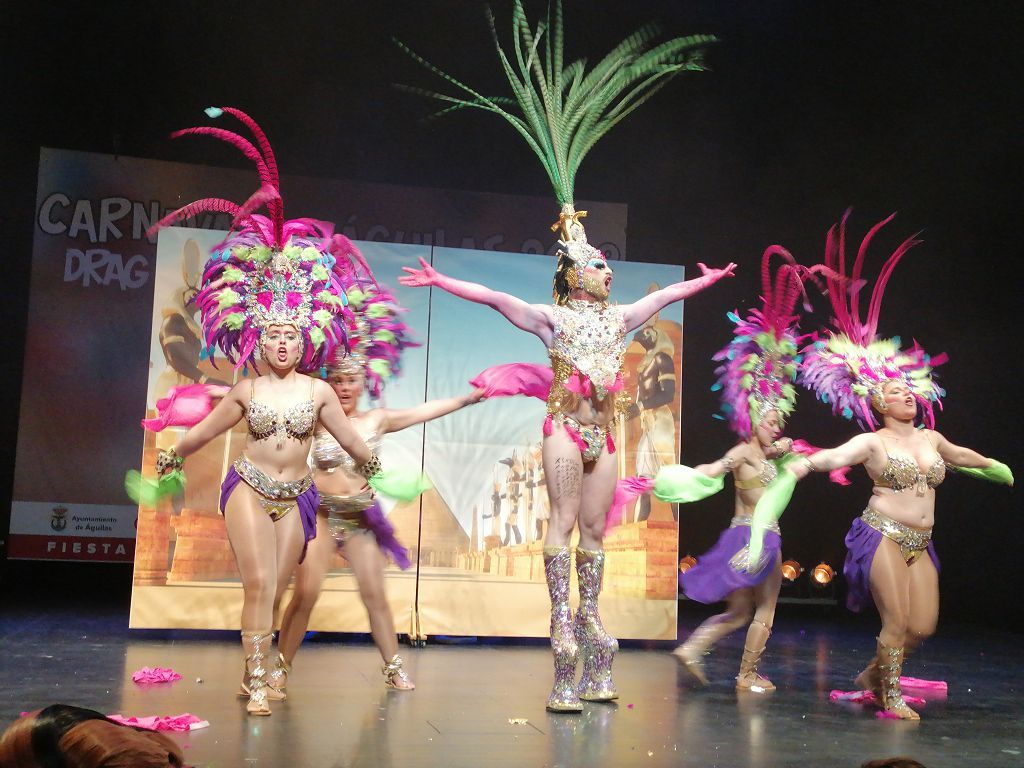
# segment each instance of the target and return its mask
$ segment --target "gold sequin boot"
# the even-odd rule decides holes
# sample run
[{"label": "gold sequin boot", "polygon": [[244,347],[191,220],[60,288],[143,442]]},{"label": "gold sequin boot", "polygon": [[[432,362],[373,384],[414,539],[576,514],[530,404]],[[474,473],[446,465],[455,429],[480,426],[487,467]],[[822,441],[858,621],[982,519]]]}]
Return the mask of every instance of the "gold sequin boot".
[{"label": "gold sequin boot", "polygon": [[579,584],[580,602],[574,625],[575,638],[580,647],[583,659],[583,670],[578,692],[580,699],[591,701],[609,701],[619,698],[611,677],[612,661],[619,646],[618,641],[607,633],[602,623],[598,609],[598,600],[602,583],[605,559],[605,553],[601,550],[594,551],[576,548],[576,567]]},{"label": "gold sequin boot", "polygon": [[775,691],[776,687],[769,679],[758,673],[757,666],[765,649],[771,631],[767,624],[755,618],[751,624],[745,642],[739,672],[736,678],[736,690],[757,693],[769,693]]},{"label": "gold sequin boot", "polygon": [[579,649],[573,632],[572,615],[568,599],[570,579],[571,557],[568,547],[544,547],[545,573],[551,601],[551,617],[550,632],[555,671],[553,688],[546,705],[547,710],[558,712],[578,712],[582,710],[582,705],[576,690],[575,675]]},{"label": "gold sequin boot", "polygon": [[904,648],[886,646],[879,638],[877,648],[877,655],[880,680],[880,696],[879,700],[883,710],[893,714],[901,719],[914,720],[920,720],[919,714],[909,707],[903,699],[900,679],[904,655]]},{"label": "gold sequin boot", "polygon": [[244,672],[245,678],[242,684],[243,695],[248,695],[249,700],[246,707],[248,714],[256,716],[267,716],[271,714],[267,692],[267,671],[264,664],[272,639],[271,631],[243,631],[241,635],[243,648],[246,652],[244,664]]}]

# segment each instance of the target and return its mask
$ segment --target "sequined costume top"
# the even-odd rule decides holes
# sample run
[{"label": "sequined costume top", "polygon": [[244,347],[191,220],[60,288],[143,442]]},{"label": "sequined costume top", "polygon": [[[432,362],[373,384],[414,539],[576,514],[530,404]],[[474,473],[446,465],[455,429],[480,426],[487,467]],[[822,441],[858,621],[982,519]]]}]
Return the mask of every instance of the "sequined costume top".
[{"label": "sequined costume top", "polygon": [[741,490],[749,490],[767,486],[777,476],[778,472],[777,466],[774,462],[767,459],[762,459],[761,466],[761,472],[754,477],[746,480],[742,480],[738,478],[734,478],[734,488]]},{"label": "sequined costume top", "polygon": [[[349,472],[355,472],[356,462],[340,445],[331,434],[325,431],[315,433],[312,451],[313,462],[316,469],[328,473],[332,473],[340,467]],[[375,431],[362,437],[368,448],[376,454],[380,447],[382,441],[380,436]]]},{"label": "sequined costume top", "polygon": [[[622,372],[624,355],[627,345],[623,308],[617,305],[569,299],[566,305],[553,305],[554,325],[553,341],[549,352],[554,376],[547,404],[548,413],[556,418],[572,414],[578,406],[579,398],[588,398],[601,410],[612,417],[625,411],[630,400],[623,390]],[[614,412],[608,414],[608,403]]]},{"label": "sequined costume top", "polygon": [[312,435],[316,422],[313,395],[313,383],[311,379],[310,386],[310,396],[308,400],[297,403],[279,414],[273,407],[254,398],[254,382],[250,388],[250,399],[246,414],[249,434],[257,441],[264,440],[276,435],[279,443],[287,436],[300,441],[306,440]]},{"label": "sequined costume top", "polygon": [[879,436],[886,451],[887,462],[883,471],[874,481],[875,486],[886,488],[890,488],[895,492],[902,492],[916,487],[921,494],[926,488],[934,490],[945,478],[946,468],[944,460],[939,455],[923,474],[916,461],[912,457],[895,458],[890,454],[884,440]]}]

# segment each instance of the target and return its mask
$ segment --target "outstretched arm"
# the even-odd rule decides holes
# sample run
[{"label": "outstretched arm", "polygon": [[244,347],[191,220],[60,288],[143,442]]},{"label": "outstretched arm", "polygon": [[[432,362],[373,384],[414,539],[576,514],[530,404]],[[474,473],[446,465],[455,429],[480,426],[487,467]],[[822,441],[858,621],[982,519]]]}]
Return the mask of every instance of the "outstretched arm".
[{"label": "outstretched arm", "polygon": [[242,390],[249,387],[249,381],[244,381],[235,385],[205,417],[185,434],[174,448],[175,453],[183,459],[196,452],[219,435],[231,429],[244,416],[244,407],[241,397]]},{"label": "outstretched arm", "polygon": [[845,443],[835,448],[821,450],[811,456],[807,456],[789,463],[785,468],[800,480],[813,471],[821,472],[865,463],[870,459],[876,442],[872,434],[862,434],[854,437]]},{"label": "outstretched arm", "polygon": [[713,462],[696,466],[694,470],[710,477],[718,477],[726,474],[745,460],[745,455],[747,448],[746,444],[740,443],[731,448],[723,457]]},{"label": "outstretched arm", "polygon": [[517,327],[538,336],[549,347],[552,340],[553,319],[548,307],[541,305],[532,305],[512,295],[492,290],[482,285],[449,277],[438,272],[424,259],[420,258],[421,268],[403,267],[405,274],[399,277],[400,284],[410,287],[436,286],[457,297],[488,306],[496,310]]},{"label": "outstretched arm", "polygon": [[937,439],[936,450],[945,462],[959,467],[976,468],[986,468],[992,465],[994,460],[986,457],[970,449],[953,444],[936,431],[934,434]]},{"label": "outstretched arm", "polygon": [[702,263],[697,263],[703,275],[694,279],[673,284],[652,293],[624,308],[624,320],[627,333],[640,326],[656,313],[671,303],[685,299],[709,287],[723,278],[732,276],[737,265],[730,262],[725,269],[711,269]]},{"label": "outstretched arm", "polygon": [[478,388],[466,395],[450,398],[429,401],[410,408],[398,410],[384,409],[382,422],[380,430],[381,434],[399,431],[413,425],[424,423],[454,412],[464,407],[480,402],[485,397],[483,388]]}]

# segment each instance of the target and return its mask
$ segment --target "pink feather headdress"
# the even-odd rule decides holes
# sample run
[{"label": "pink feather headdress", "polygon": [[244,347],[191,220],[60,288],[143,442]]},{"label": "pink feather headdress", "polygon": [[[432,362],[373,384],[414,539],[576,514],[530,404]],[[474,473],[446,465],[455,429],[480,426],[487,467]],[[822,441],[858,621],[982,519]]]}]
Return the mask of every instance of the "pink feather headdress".
[{"label": "pink feather headdress", "polygon": [[405,310],[389,291],[363,276],[350,274],[342,278],[349,310],[346,316],[348,348],[337,348],[328,365],[328,374],[356,375],[361,373],[365,376],[367,389],[373,399],[379,398],[386,383],[401,373],[401,355],[406,348],[420,345],[411,339],[409,328],[399,317]]},{"label": "pink feather headdress", "polygon": [[877,339],[876,335],[881,304],[885,288],[897,264],[910,249],[921,242],[915,234],[902,242],[885,262],[873,286],[865,320],[860,319],[859,294],[867,282],[861,278],[866,253],[874,236],[895,217],[894,213],[870,229],[863,239],[849,277],[849,291],[843,289],[841,280],[846,278],[845,233],[849,208],[838,223],[829,230],[826,243],[826,264],[837,272],[839,280],[831,277],[827,280],[834,317],[827,339],[817,339],[804,349],[798,380],[803,385],[814,391],[820,400],[831,405],[834,413],[857,421],[862,429],[874,430],[880,425],[872,409],[872,399],[880,397],[882,385],[891,380],[906,382],[917,403],[920,421],[929,428],[934,428],[934,408],[945,393],[932,379],[932,368],[945,362],[945,354],[931,358],[916,342],[908,349],[901,349],[901,338]]},{"label": "pink feather headdress", "polygon": [[[148,233],[208,210],[232,215],[231,235],[214,249],[204,269],[201,288],[197,296],[207,347],[216,348],[237,368],[255,364],[261,332],[270,325],[293,325],[300,333],[304,344],[298,370],[307,372],[319,370],[337,347],[347,347],[344,317],[346,300],[342,279],[360,272],[372,279],[367,263],[347,238],[333,233],[333,224],[308,218],[285,220],[277,166],[272,147],[260,127],[251,117],[236,108],[208,108],[205,113],[213,119],[226,113],[236,118],[253,133],[255,144],[236,133],[221,128],[197,127],[174,132],[172,138],[190,135],[208,135],[232,145],[256,165],[262,185],[242,206],[221,198],[207,198],[185,205],[154,224]],[[269,216],[255,213],[265,205]]]},{"label": "pink feather headdress", "polygon": [[[736,325],[732,341],[713,356],[714,360],[722,363],[715,372],[719,379],[712,389],[721,392],[721,418],[726,419],[734,432],[743,439],[749,439],[754,428],[769,411],[777,410],[781,422],[792,413],[795,407],[796,391],[794,385],[799,359],[797,334],[799,315],[794,313],[797,300],[803,295],[805,310],[810,311],[803,283],[808,278],[818,283],[815,273],[830,271],[821,265],[808,268],[798,264],[789,252],[775,244],[766,249],[762,257],[762,309],[752,309],[744,320],[735,311],[726,315]],[[773,276],[770,262],[774,255],[784,260]]]}]

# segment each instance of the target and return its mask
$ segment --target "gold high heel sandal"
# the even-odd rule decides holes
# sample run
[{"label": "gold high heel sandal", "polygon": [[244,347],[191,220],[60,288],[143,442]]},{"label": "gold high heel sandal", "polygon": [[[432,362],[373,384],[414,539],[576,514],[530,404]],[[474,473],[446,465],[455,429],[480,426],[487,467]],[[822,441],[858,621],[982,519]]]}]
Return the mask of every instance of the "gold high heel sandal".
[{"label": "gold high heel sandal", "polygon": [[270,700],[278,700],[283,701],[287,699],[287,694],[286,689],[288,676],[291,670],[291,665],[287,663],[282,654],[278,653],[274,668],[269,674],[266,685],[268,698]]},{"label": "gold high heel sandal", "polygon": [[704,623],[694,630],[685,642],[674,650],[673,654],[684,670],[689,674],[702,686],[708,686],[709,682],[704,669],[703,658],[710,654],[710,647],[715,638],[711,625]]},{"label": "gold high heel sandal", "polygon": [[764,641],[758,649],[752,650],[745,647],[741,659],[739,673],[736,678],[736,690],[761,694],[774,692],[777,688],[769,679],[758,673],[757,666],[766,647],[767,641],[771,634],[771,630],[765,622],[755,619],[751,622],[759,624],[765,629],[767,635]]},{"label": "gold high heel sandal", "polygon": [[878,667],[880,675],[880,696],[879,700],[883,710],[905,720],[919,720],[920,716],[917,712],[910,708],[903,699],[900,678],[904,656],[904,647],[888,647],[878,640]]},{"label": "gold high heel sandal", "polygon": [[267,673],[263,663],[272,638],[269,632],[242,632],[243,648],[248,643],[252,651],[245,656],[244,665],[245,674],[249,679],[242,683],[243,695],[247,695],[249,699],[246,705],[248,714],[254,716],[269,716],[271,712],[268,700],[266,684],[266,677]]},{"label": "gold high heel sandal", "polygon": [[403,659],[396,653],[390,661],[386,662],[382,668],[382,672],[385,678],[385,684],[386,688],[398,690],[406,690],[410,691],[415,689],[415,685],[403,669]]}]

